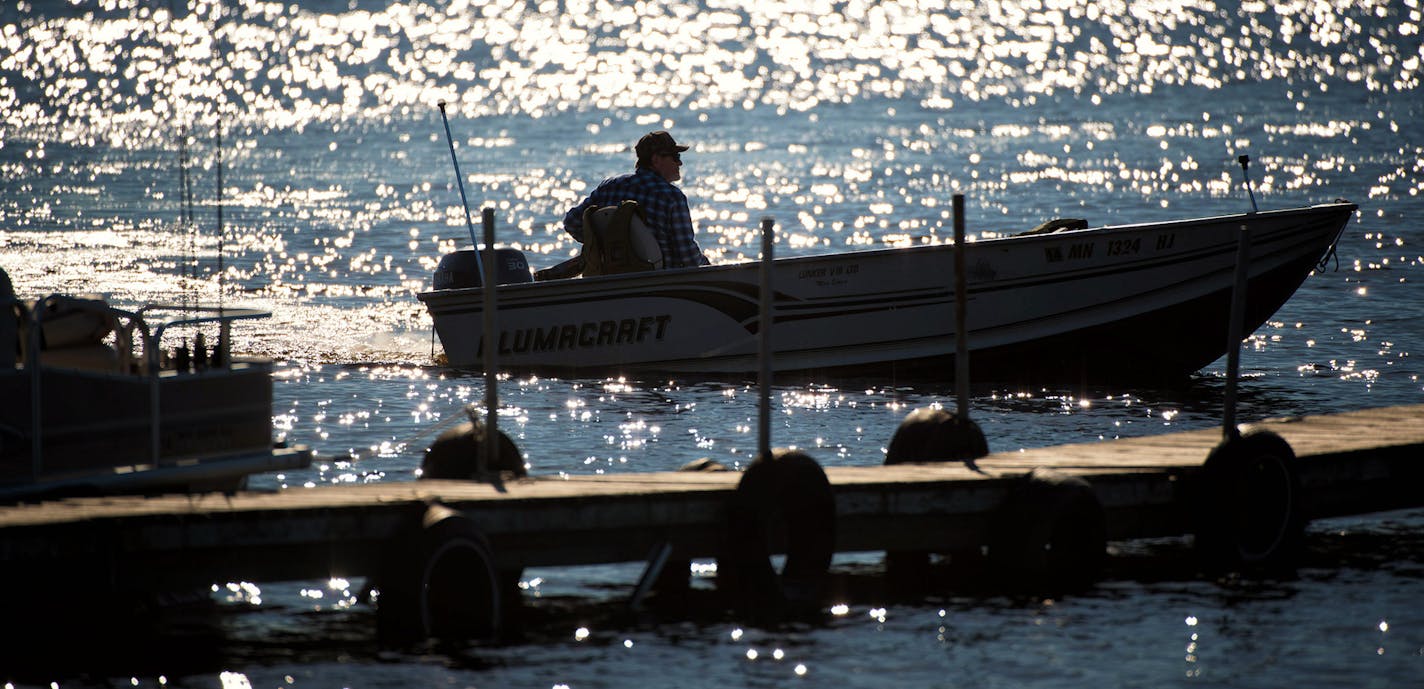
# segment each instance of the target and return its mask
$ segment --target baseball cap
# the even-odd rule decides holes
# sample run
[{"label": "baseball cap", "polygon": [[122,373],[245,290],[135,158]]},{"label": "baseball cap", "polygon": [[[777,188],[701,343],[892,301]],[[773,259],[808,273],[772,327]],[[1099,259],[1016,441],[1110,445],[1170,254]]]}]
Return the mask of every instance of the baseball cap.
[{"label": "baseball cap", "polygon": [[649,158],[657,154],[680,152],[688,150],[689,146],[678,144],[668,132],[663,130],[657,130],[644,135],[638,142],[635,149],[637,156],[640,160]]}]

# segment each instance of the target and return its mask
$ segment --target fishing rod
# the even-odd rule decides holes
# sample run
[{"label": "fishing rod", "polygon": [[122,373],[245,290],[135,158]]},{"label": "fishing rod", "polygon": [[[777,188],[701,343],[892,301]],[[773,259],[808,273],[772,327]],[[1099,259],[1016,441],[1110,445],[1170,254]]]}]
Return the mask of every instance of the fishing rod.
[{"label": "fishing rod", "polygon": [[[472,244],[476,251],[474,252],[477,270],[482,279],[485,274],[473,225],[453,140],[446,113],[446,103],[442,100],[438,105],[445,131],[454,169],[468,231]],[[487,245],[485,249],[491,249]]]}]

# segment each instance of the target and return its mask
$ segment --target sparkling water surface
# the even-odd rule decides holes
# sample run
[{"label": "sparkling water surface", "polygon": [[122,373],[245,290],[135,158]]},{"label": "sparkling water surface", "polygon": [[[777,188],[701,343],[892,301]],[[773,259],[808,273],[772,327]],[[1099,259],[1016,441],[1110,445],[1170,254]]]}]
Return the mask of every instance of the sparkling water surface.
[{"label": "sparkling water surface", "polygon": [[[1243,349],[1243,420],[1424,402],[1415,351],[1423,341],[1424,143],[1420,2],[757,2],[338,2],[18,0],[0,6],[0,262],[22,296],[93,291],[125,304],[195,298],[271,308],[274,317],[238,328],[238,347],[275,358],[275,433],[322,453],[310,470],[255,477],[257,488],[299,490],[340,483],[411,480],[437,427],[484,400],[483,377],[435,365],[430,322],[418,300],[441,253],[470,244],[437,104],[447,105],[471,208],[495,207],[500,238],[543,268],[575,252],[558,219],[602,177],[632,169],[631,144],[649,129],[666,128],[688,145],[683,176],[701,243],[715,264],[757,259],[761,217],[775,219],[781,256],[945,241],[952,194],[966,195],[971,237],[1024,230],[1052,217],[1083,217],[1094,225],[1222,214],[1250,209],[1236,157],[1247,153],[1256,201],[1265,209],[1347,199],[1361,206],[1332,259]],[[531,614],[522,644],[401,652],[376,645],[360,580],[219,583],[213,595],[223,606],[210,653],[191,656],[158,648],[99,665],[81,648],[70,665],[0,675],[19,686],[364,687],[1082,686],[1415,687],[1424,679],[1424,512],[1415,510],[1314,523],[1300,571],[1266,581],[1201,577],[1180,539],[1116,544],[1108,578],[1089,591],[1052,600],[951,591],[931,599],[891,603],[875,593],[879,556],[838,555],[837,572],[862,583],[819,624],[760,629],[726,614],[631,615],[621,607],[640,571],[635,565],[525,571]],[[508,378],[500,382],[500,419],[538,475],[671,470],[703,456],[739,468],[756,452],[757,391],[753,380]],[[970,407],[995,452],[1218,425],[1225,362],[1215,362],[1178,388],[976,386]],[[899,420],[918,406],[956,403],[943,380],[877,378],[782,381],[773,394],[773,443],[803,448],[825,465],[878,465]]]}]

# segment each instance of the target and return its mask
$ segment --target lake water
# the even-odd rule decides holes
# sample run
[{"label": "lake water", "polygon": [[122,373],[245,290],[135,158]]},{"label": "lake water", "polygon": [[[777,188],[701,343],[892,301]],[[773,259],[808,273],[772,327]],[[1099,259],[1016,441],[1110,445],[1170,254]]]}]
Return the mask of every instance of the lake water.
[{"label": "lake water", "polygon": [[[417,300],[442,252],[469,244],[437,103],[446,101],[472,210],[495,207],[501,239],[543,268],[574,252],[557,221],[600,178],[632,169],[632,142],[661,127],[689,145],[683,179],[703,247],[715,264],[757,258],[761,217],[777,220],[779,257],[944,240],[952,194],[966,195],[969,234],[1024,230],[1052,217],[1084,217],[1093,225],[1238,212],[1251,207],[1235,158],[1248,153],[1257,203],[1275,209],[1345,198],[1360,205],[1332,263],[1312,277],[1243,350],[1242,419],[1424,402],[1424,291],[1424,98],[1419,0],[1298,0],[1289,3],[1108,1],[914,2],[608,2],[11,0],[0,7],[0,262],[23,296],[96,291],[124,303],[192,298],[267,307],[275,316],[237,332],[238,347],[277,359],[274,423],[281,438],[330,456],[307,471],[255,477],[256,488],[302,490],[338,483],[411,480],[433,427],[483,399],[483,378],[434,366],[430,321]],[[525,571],[531,614],[524,643],[411,652],[380,648],[357,581],[229,583],[213,595],[223,606],[198,654],[155,644],[117,655],[80,647],[63,667],[0,669],[16,686],[349,687],[759,687],[1280,686],[1417,687],[1424,683],[1424,510],[1313,523],[1305,562],[1294,576],[1263,580],[1201,577],[1183,540],[1115,544],[1108,576],[1090,591],[1047,601],[953,591],[910,603],[852,594],[821,623],[762,630],[727,615],[631,616],[620,611],[640,570],[635,565]],[[501,421],[540,474],[671,470],[702,456],[740,467],[756,449],[755,382],[513,377],[500,384]],[[1181,388],[1073,387],[976,388],[970,407],[994,451],[1204,428],[1219,424],[1224,361],[1207,366]],[[896,425],[912,408],[955,403],[948,385],[930,380],[866,379],[776,386],[773,444],[803,448],[825,465],[878,465]],[[879,557],[845,556],[836,571],[873,589]]]}]

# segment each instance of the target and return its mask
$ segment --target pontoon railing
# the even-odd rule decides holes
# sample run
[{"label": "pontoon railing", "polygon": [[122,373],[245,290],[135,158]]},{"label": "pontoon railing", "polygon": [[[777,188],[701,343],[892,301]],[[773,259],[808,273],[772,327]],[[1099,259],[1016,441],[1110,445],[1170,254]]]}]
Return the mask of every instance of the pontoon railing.
[{"label": "pontoon railing", "polygon": [[[89,302],[84,303],[102,309],[114,318],[116,347],[122,374],[146,376],[149,380],[150,432],[149,460],[155,466],[159,463],[161,444],[160,391],[160,375],[162,371],[162,337],[170,327],[218,323],[219,339],[213,358],[226,368],[231,362],[231,323],[235,321],[270,317],[270,312],[251,308],[158,304],[148,304],[135,311],[130,311],[99,302]],[[22,301],[11,297],[0,301],[0,307],[10,311],[17,303],[25,324],[26,336],[24,366],[31,380],[31,469],[33,478],[43,475],[43,438],[41,328],[53,297],[68,298],[63,295],[54,295],[36,303],[33,309],[27,309]],[[143,365],[136,372],[129,369],[132,358],[132,339],[135,332],[141,335]],[[145,319],[160,312],[172,312],[186,314],[162,320],[151,331]]]}]

